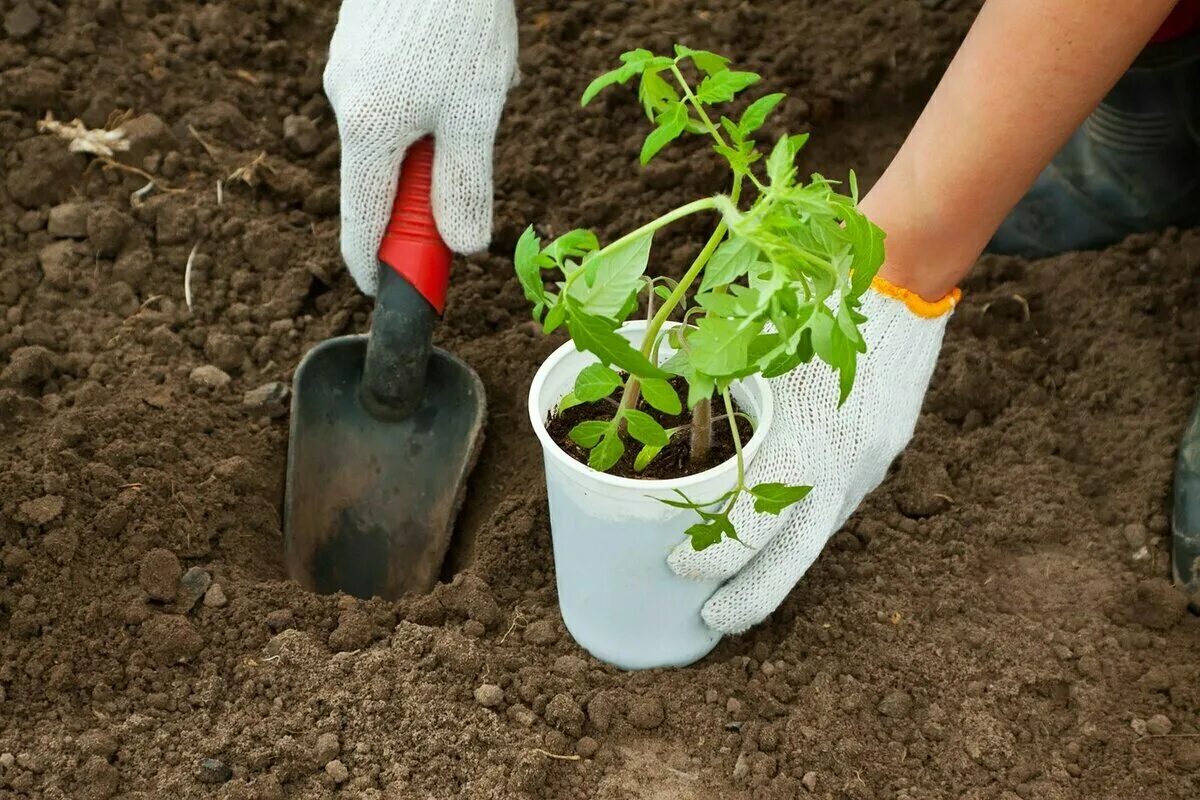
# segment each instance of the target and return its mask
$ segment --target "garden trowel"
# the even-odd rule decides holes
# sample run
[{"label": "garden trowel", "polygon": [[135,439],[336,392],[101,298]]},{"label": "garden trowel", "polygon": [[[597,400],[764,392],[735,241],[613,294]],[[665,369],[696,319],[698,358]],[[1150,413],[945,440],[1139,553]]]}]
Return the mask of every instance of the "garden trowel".
[{"label": "garden trowel", "polygon": [[434,144],[427,138],[411,146],[402,168],[392,216],[379,251],[378,290],[370,334],[331,338],[307,352],[294,377],[284,519],[285,553],[288,574],[305,587],[322,593],[341,591],[360,597],[393,599],[408,591],[429,591],[438,578],[468,477],[481,444],[485,407],[484,387],[475,372],[456,357],[431,345],[432,327],[444,308],[451,254],[438,233],[429,202]]}]

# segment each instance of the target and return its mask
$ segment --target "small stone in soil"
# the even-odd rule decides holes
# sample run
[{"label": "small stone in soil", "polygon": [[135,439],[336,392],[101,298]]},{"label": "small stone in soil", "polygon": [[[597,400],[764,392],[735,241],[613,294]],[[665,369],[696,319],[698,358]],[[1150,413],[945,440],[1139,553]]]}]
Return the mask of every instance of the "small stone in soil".
[{"label": "small stone in soil", "polygon": [[64,203],[51,208],[48,219],[47,231],[52,237],[81,239],[87,237],[87,223],[88,209],[84,204],[76,203]]},{"label": "small stone in soil", "polygon": [[139,583],[152,600],[166,602],[175,599],[182,571],[179,561],[172,551],[161,548],[150,550],[143,558],[139,570]]},{"label": "small stone in soil", "polygon": [[475,690],[474,695],[476,702],[480,705],[486,708],[494,708],[499,706],[503,702],[504,696],[503,690],[497,685],[491,684],[483,684]]},{"label": "small stone in soil", "polygon": [[223,608],[228,602],[226,594],[219,583],[213,583],[205,593],[203,600],[203,606],[211,608]]},{"label": "small stone in soil", "polygon": [[246,392],[243,396],[243,405],[249,410],[265,414],[271,418],[277,418],[286,414],[288,410],[288,400],[290,396],[290,389],[287,384],[279,382],[271,382]]},{"label": "small stone in soil", "polygon": [[176,599],[179,611],[183,613],[190,611],[203,596],[212,583],[211,575],[199,567],[190,567],[182,577]]},{"label": "small stone in soil", "polygon": [[221,784],[229,781],[232,777],[232,770],[222,762],[213,758],[205,758],[200,761],[198,769],[198,777],[200,782],[208,784]]},{"label": "small stone in soil", "polygon": [[810,792],[815,792],[817,784],[817,773],[814,771],[809,771],[804,774],[801,781],[804,787]]},{"label": "small stone in soil", "polygon": [[321,139],[319,130],[313,121],[307,117],[300,115],[290,115],[285,118],[283,124],[283,137],[286,144],[296,153],[302,155],[312,155],[320,149]]},{"label": "small stone in soil", "polygon": [[192,383],[201,386],[205,386],[215,388],[222,388],[226,386],[231,382],[231,378],[227,373],[215,366],[211,365],[203,365],[192,370],[189,377]]}]

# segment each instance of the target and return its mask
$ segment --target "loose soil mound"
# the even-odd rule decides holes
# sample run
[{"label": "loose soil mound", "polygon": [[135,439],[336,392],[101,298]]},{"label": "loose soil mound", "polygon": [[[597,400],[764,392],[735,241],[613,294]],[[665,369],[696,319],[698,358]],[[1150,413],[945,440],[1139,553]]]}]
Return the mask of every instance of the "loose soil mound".
[{"label": "loose soil mound", "polygon": [[[623,47],[684,42],[729,53],[792,93],[775,126],[816,132],[807,166],[840,177],[851,165],[877,176],[969,23],[973,9],[906,0],[782,0],[774,4],[529,0],[521,5],[524,83],[513,94],[498,150],[498,233],[492,252],[458,263],[440,340],[478,368],[490,396],[489,434],[446,581],[432,595],[391,604],[303,594],[282,575],[280,516],[286,431],[282,394],[300,354],[323,337],[367,328],[370,303],[356,293],[337,256],[336,131],[319,83],[334,5],[303,0],[231,0],[202,5],[164,0],[4,3],[0,65],[0,615],[0,796],[51,798],[847,798],[1185,798],[1200,795],[1200,625],[1165,582],[1168,490],[1175,443],[1200,378],[1200,232],[1174,232],[1040,263],[985,258],[954,321],[913,447],[771,620],[689,669],[624,675],[591,659],[567,638],[557,614],[539,454],[524,414],[525,389],[537,363],[557,345],[532,327],[507,255],[523,225],[536,219],[550,235],[590,220],[606,236],[712,189],[718,166],[698,149],[637,171],[637,105],[616,94],[581,112],[577,94]],[[129,109],[135,147],[122,161],[153,176],[159,188],[137,196],[146,176],[89,161],[34,127],[45,111],[96,126]],[[656,249],[664,270],[677,272],[698,246],[687,225]],[[190,311],[184,299],[184,267],[194,247]]]}]

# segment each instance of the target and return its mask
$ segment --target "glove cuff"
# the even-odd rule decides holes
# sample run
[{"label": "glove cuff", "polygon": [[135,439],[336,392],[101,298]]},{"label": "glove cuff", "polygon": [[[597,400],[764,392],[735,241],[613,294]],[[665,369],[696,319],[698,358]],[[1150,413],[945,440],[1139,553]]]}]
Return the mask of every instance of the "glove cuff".
[{"label": "glove cuff", "polygon": [[880,294],[904,303],[911,312],[919,317],[927,319],[934,319],[948,315],[952,312],[960,300],[962,294],[960,289],[956,288],[940,299],[935,301],[926,300],[914,292],[894,284],[879,276],[874,276],[871,287]]}]

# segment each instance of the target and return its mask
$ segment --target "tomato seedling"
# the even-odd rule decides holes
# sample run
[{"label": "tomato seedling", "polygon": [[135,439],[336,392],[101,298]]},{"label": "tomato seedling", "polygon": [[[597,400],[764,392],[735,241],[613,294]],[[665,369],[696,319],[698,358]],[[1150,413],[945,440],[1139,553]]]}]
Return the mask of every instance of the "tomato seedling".
[{"label": "tomato seedling", "polygon": [[[752,137],[786,95],[769,93],[748,104],[736,120],[715,110],[761,80],[755,73],[733,70],[722,56],[677,45],[673,56],[659,56],[641,48],[620,55],[621,66],[595,79],[582,96],[584,107],[606,88],[638,80],[638,96],[653,127],[640,152],[643,166],[682,135],[705,136],[730,170],[729,193],[702,198],[675,209],[603,246],[591,230],[575,229],[544,245],[531,225],[516,246],[515,268],[536,320],[547,334],[565,325],[576,347],[595,356],[599,362],[583,370],[559,409],[623,393],[613,415],[580,423],[570,431],[570,439],[589,452],[589,466],[606,472],[621,459],[630,440],[640,445],[634,468],[642,471],[683,428],[664,429],[643,407],[678,415],[684,404],[669,381],[677,375],[686,380],[693,460],[705,457],[711,442],[711,397],[720,397],[737,456],[737,486],[716,500],[697,501],[682,495],[668,504],[697,511],[702,520],[686,531],[697,550],[738,535],[728,514],[744,491],[753,496],[756,511],[777,514],[806,497],[811,487],[769,483],[747,486],[731,385],[751,375],[777,377],[817,357],[839,373],[842,403],[853,387],[857,356],[865,350],[860,302],[883,261],[883,232],[859,211],[857,183],[851,171],[848,196],[835,192],[834,183],[815,173],[807,183],[798,178],[795,160],[808,135],[783,135],[766,154]],[[675,222],[695,214],[712,214],[715,226],[703,249],[678,281],[646,276],[654,234]],[[650,319],[640,348],[632,345],[616,331],[637,310],[641,295],[646,293]],[[663,325],[679,310],[683,324],[665,330]],[[665,340],[674,353],[659,364],[660,347]]]}]

